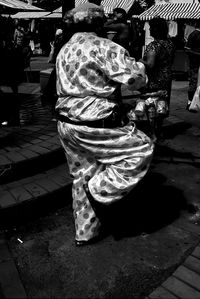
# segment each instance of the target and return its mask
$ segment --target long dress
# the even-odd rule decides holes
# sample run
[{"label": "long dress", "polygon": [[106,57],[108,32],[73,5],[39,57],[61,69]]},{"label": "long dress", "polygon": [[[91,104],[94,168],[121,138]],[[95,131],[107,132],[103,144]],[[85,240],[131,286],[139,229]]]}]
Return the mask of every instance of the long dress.
[{"label": "long dress", "polygon": [[[122,83],[133,89],[140,88],[146,84],[146,77],[143,64],[135,62],[133,58],[128,57],[126,50],[122,47],[107,39],[101,38],[93,33],[76,33],[67,44],[63,46],[57,57],[56,65],[57,75],[57,86],[58,100],[55,108],[60,114],[69,118],[73,123],[58,121],[58,130],[61,142],[65,152],[71,176],[73,177],[73,184],[72,191],[74,216],[75,220],[76,240],[83,240],[87,241],[98,235],[101,224],[84,191],[83,184],[88,183],[89,190],[95,200],[104,204],[109,205],[121,199],[131,191],[144,176],[147,172],[151,161],[154,147],[150,139],[142,132],[137,129],[132,123],[114,128],[95,128],[92,124],[95,120],[105,119],[110,116],[120,100],[112,96]],[[86,121],[88,125],[79,125]]]},{"label": "long dress", "polygon": [[154,51],[156,55],[156,58],[155,67],[150,70],[147,72],[149,81],[148,83],[148,87],[149,91],[151,91],[166,90],[168,94],[168,98],[167,101],[169,106],[171,89],[172,77],[172,66],[174,55],[174,46],[170,38],[165,40],[155,40],[149,44],[148,44],[146,49],[144,53],[144,60],[145,60],[148,52],[150,51]]},{"label": "long dress", "polygon": [[[199,56],[195,55],[194,55],[190,53],[188,57],[189,59],[189,68],[188,75],[189,87],[188,91],[189,101],[192,101],[193,97],[197,87],[198,77],[198,73],[200,65],[200,60]],[[196,52],[200,52],[200,32],[199,28],[197,28],[189,35],[188,40],[186,45],[186,49],[195,51]]]}]

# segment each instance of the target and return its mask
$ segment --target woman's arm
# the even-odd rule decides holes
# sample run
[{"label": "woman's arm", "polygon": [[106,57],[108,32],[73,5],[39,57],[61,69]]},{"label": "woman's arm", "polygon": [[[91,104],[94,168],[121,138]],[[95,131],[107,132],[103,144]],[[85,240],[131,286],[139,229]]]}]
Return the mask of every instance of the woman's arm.
[{"label": "woman's arm", "polygon": [[131,90],[138,90],[145,86],[146,86],[147,81],[147,77],[145,72],[145,68],[144,64],[135,61],[135,59],[129,56],[128,52],[122,47],[121,46],[111,42],[110,41],[107,48],[107,52],[105,61],[104,70],[106,74],[109,79],[118,83],[124,84],[128,86],[126,87]]},{"label": "woman's arm", "polygon": [[143,63],[147,69],[152,69],[154,68],[156,59],[156,55],[155,51],[149,51],[146,55],[145,59],[140,59],[139,61]]},{"label": "woman's arm", "polygon": [[192,49],[185,47],[185,50],[187,54],[191,54],[197,56],[199,56],[200,58],[200,52],[192,50]]},{"label": "woman's arm", "polygon": [[110,24],[104,24],[104,28],[107,30],[113,30],[111,31],[121,32],[123,29],[125,25],[121,23],[114,23]]},{"label": "woman's arm", "polygon": [[104,26],[106,26],[110,25],[114,23],[116,19],[112,18],[113,19],[109,19],[105,21]]}]

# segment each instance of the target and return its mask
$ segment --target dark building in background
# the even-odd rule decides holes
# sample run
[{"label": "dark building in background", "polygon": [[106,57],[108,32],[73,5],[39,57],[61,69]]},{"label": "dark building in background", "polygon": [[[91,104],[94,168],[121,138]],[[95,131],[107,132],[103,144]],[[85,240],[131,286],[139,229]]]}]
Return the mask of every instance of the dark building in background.
[{"label": "dark building in background", "polygon": [[75,0],[62,0],[62,14],[64,17],[65,12],[75,7]]}]

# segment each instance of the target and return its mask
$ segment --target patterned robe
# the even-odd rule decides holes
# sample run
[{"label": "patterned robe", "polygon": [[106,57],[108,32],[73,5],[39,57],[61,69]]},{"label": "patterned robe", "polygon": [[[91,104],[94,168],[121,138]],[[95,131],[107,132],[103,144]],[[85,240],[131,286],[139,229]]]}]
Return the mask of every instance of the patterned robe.
[{"label": "patterned robe", "polygon": [[107,205],[123,198],[145,175],[149,167],[153,152],[153,144],[147,136],[130,123],[122,127],[112,128],[95,128],[91,126],[78,125],[80,121],[90,122],[108,117],[112,112],[119,100],[114,96],[116,91],[122,84],[126,84],[129,89],[137,89],[146,85],[146,76],[143,64],[135,62],[134,58],[130,58],[124,48],[107,39],[98,37],[93,33],[76,33],[58,54],[56,65],[57,73],[57,92],[59,97],[56,106],[57,112],[71,119],[75,124],[58,121],[58,130],[61,142],[64,148],[70,172],[73,178],[72,192],[76,234],[76,240],[88,240],[98,235],[100,226],[100,222],[91,205],[83,189],[83,184],[88,183],[89,190],[95,200]]}]

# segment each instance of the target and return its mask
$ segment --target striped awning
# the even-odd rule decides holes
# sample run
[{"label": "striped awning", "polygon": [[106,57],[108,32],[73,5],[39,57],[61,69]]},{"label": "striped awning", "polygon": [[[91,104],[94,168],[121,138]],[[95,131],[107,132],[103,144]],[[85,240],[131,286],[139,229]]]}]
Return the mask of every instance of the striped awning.
[{"label": "striped awning", "polygon": [[112,13],[113,9],[117,7],[122,8],[123,8],[127,13],[133,4],[135,0],[103,0],[102,3],[102,5],[104,9],[105,14]]},{"label": "striped awning", "polygon": [[200,3],[168,3],[164,4],[160,4],[154,5],[147,10],[142,13],[137,17],[141,20],[149,20],[159,16],[159,17],[163,18],[167,20],[184,19],[199,19],[200,17]]},{"label": "striped awning", "polygon": [[46,15],[51,13],[49,12],[45,12],[41,11],[35,12],[31,11],[29,12],[18,12],[17,14],[11,15],[11,18],[16,19],[38,19],[45,18]]},{"label": "striped awning", "polygon": [[52,12],[53,13],[61,13],[62,15],[62,6],[58,7],[57,9]]},{"label": "striped awning", "polygon": [[43,9],[37,7],[23,2],[18,0],[0,0],[0,7],[2,6],[3,8],[14,9],[20,11],[18,10],[23,11],[43,11]]},{"label": "striped awning", "polygon": [[43,17],[46,19],[58,19],[62,18],[62,13],[51,13],[46,15]]},{"label": "striped awning", "polygon": [[[103,6],[105,14],[112,13],[113,9],[117,7],[123,8],[127,13],[133,4],[135,0],[103,0],[101,4]],[[83,4],[87,2],[87,0],[75,0],[75,6],[77,6]],[[60,7],[53,11],[53,13],[58,13],[62,14],[62,7]]]}]

